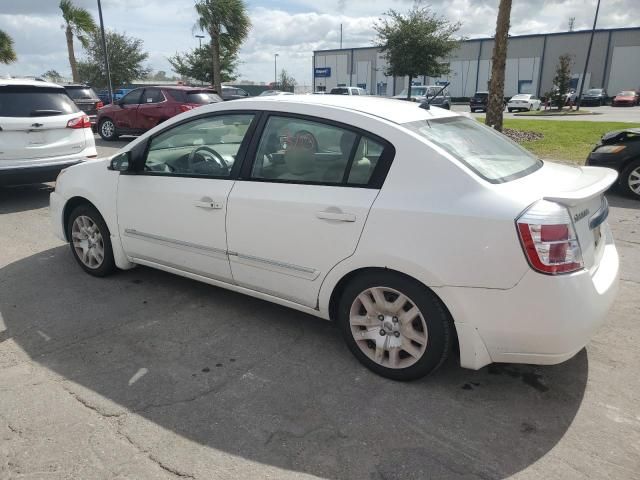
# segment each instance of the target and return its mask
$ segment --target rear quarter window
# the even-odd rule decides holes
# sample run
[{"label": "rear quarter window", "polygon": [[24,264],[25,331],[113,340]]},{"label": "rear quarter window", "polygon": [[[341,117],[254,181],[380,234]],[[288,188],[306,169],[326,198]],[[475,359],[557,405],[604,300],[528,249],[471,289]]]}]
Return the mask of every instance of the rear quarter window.
[{"label": "rear quarter window", "polygon": [[443,149],[482,178],[492,183],[504,183],[530,174],[542,166],[542,161],[503,135],[475,120],[462,117],[451,117],[435,120],[421,120],[402,124],[407,128]]},{"label": "rear quarter window", "polygon": [[36,87],[30,86],[12,86],[0,86],[0,117],[31,117],[64,115],[79,112],[78,108],[63,88]]}]

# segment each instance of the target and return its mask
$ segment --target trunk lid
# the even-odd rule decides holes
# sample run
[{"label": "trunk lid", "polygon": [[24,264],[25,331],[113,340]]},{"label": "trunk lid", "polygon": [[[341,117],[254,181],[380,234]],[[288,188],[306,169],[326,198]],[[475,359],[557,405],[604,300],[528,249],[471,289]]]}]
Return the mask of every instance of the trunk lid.
[{"label": "trunk lid", "polygon": [[603,251],[602,230],[608,214],[608,204],[604,195],[608,188],[616,181],[618,174],[615,170],[598,167],[562,165],[546,161],[542,168],[531,174],[516,180],[495,187],[512,197],[521,200],[523,210],[538,200],[545,200],[561,204],[567,208],[571,217],[581,249],[585,268],[590,269],[598,264]]}]

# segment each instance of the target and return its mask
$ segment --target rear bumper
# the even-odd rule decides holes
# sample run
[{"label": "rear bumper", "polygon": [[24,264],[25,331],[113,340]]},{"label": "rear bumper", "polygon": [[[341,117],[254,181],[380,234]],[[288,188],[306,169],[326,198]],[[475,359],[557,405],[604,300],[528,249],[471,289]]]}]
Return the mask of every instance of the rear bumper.
[{"label": "rear bumper", "polygon": [[557,364],[571,358],[587,344],[597,329],[604,322],[617,294],[619,259],[609,228],[603,233],[607,239],[598,268],[567,275],[548,276],[529,270],[516,286],[508,290],[450,287],[443,288],[439,294],[452,313],[459,335],[462,367],[477,369],[492,362],[543,364]]},{"label": "rear bumper", "polygon": [[37,183],[54,181],[61,170],[68,167],[81,163],[87,159],[80,159],[76,159],[42,165],[4,168],[0,168],[0,185],[15,185]]}]

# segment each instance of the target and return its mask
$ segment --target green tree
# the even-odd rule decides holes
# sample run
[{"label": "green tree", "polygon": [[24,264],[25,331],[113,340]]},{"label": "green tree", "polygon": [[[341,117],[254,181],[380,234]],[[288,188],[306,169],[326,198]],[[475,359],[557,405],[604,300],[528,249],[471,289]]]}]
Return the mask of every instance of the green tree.
[{"label": "green tree", "polygon": [[501,132],[503,128],[504,92],[505,69],[508,43],[508,35],[510,24],[511,0],[500,0],[494,42],[491,77],[489,83],[489,95],[487,101],[487,107],[485,120],[485,124],[492,127]]},{"label": "green tree", "polygon": [[196,26],[210,36],[210,44],[213,79],[212,83],[215,89],[220,93],[222,82],[222,72],[223,50],[235,55],[248,34],[251,25],[246,10],[244,0],[198,0],[195,6],[199,18]]},{"label": "green tree", "polygon": [[[143,50],[143,40],[115,32],[107,31],[105,35],[112,82],[113,87],[130,84],[133,80],[145,78],[151,70],[143,65],[149,54]],[[78,62],[78,72],[80,81],[104,89],[108,84],[100,35],[97,31],[88,37],[87,57],[84,61]]]},{"label": "green tree", "polygon": [[4,31],[0,30],[0,63],[8,64],[16,61],[17,57],[13,45],[14,43],[11,37],[7,34]]},{"label": "green tree", "polygon": [[[191,52],[177,53],[173,56],[168,58],[174,72],[184,78],[194,79],[202,83],[213,84],[213,66],[212,50],[207,46],[194,48]],[[235,72],[238,63],[237,53],[227,50],[223,45],[221,49],[220,66],[220,70],[221,82],[228,82],[237,79]]]},{"label": "green tree", "polygon": [[283,68],[278,78],[277,88],[284,91],[294,92],[294,87],[298,84],[294,77],[290,76],[286,70]]},{"label": "green tree", "polygon": [[71,0],[61,0],[59,6],[61,10],[65,24],[62,26],[65,30],[69,60],[73,82],[79,82],[77,61],[76,60],[73,41],[74,37],[78,39],[84,48],[87,48],[89,41],[89,36],[93,34],[97,29],[96,24],[88,10],[74,5]]},{"label": "green tree", "polygon": [[51,69],[42,74],[42,77],[47,80],[54,83],[60,83],[63,81],[63,77],[55,70]]},{"label": "green tree", "polygon": [[555,75],[553,79],[554,89],[551,95],[552,102],[560,111],[566,103],[566,95],[570,87],[571,78],[572,56],[568,52],[559,57]]},{"label": "green tree", "polygon": [[[436,15],[427,7],[422,6],[418,0],[406,16],[393,9],[385,13],[385,18],[381,18],[374,26],[377,36],[376,44],[385,55],[389,65],[385,73],[390,76],[409,76],[409,87],[413,79],[420,76],[438,77],[449,73],[449,64],[441,62],[459,45],[460,40],[453,37],[460,27],[460,23],[452,23],[445,19]],[[411,89],[407,88],[407,99],[411,99]]]}]

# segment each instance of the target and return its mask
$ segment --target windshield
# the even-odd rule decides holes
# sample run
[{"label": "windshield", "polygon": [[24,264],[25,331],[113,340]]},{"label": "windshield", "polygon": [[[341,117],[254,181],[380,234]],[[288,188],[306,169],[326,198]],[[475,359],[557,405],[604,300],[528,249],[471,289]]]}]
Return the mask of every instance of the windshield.
[{"label": "windshield", "polygon": [[80,111],[67,94],[63,88],[36,87],[28,86],[2,86],[0,89],[0,117],[30,117],[64,115]]},{"label": "windshield", "polygon": [[618,96],[633,96],[636,94],[632,91],[623,91],[619,93]]},{"label": "windshield", "polygon": [[[430,95],[434,95],[440,88],[431,88],[424,86],[411,86],[411,96],[426,96],[428,91]],[[406,88],[399,95],[406,97],[408,91]]]},{"label": "windshield", "polygon": [[343,95],[349,95],[349,90],[346,88],[338,87],[340,88],[332,88],[330,92],[329,91],[330,94]]},{"label": "windshield", "polygon": [[64,87],[70,97],[75,100],[96,99],[98,98],[96,93],[91,88],[87,87]]},{"label": "windshield", "polygon": [[403,124],[403,126],[425,138],[446,151],[487,181],[494,183],[504,183],[525,176],[541,167],[542,162],[524,149],[501,134],[485,126],[474,120],[463,117],[454,117],[445,119],[429,120],[421,120]]},{"label": "windshield", "polygon": [[602,90],[600,89],[590,89],[585,93],[588,95],[597,95],[601,94]]},{"label": "windshield", "polygon": [[529,99],[530,95],[524,94],[520,94],[512,97],[512,99]]}]

